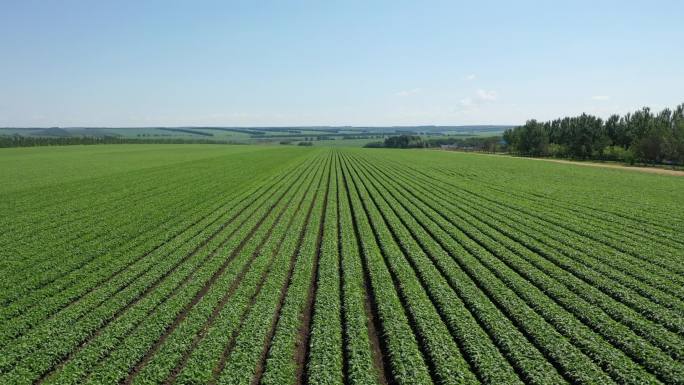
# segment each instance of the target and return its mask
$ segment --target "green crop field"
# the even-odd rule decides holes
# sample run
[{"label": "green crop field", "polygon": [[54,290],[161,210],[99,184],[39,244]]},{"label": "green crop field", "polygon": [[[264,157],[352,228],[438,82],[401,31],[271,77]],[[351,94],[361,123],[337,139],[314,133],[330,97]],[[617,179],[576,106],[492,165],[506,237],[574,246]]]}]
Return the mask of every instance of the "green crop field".
[{"label": "green crop field", "polygon": [[333,147],[133,144],[0,149],[0,384],[497,384],[684,384],[684,178],[613,169],[593,168],[516,158],[425,150],[397,150]]}]

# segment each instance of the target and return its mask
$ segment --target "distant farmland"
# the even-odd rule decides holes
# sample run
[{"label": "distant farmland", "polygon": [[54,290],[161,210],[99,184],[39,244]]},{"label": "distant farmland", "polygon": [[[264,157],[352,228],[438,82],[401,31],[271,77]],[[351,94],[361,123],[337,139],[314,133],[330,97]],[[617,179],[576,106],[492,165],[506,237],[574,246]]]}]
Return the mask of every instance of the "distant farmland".
[{"label": "distant farmland", "polygon": [[219,143],[244,144],[292,144],[300,141],[319,142],[326,145],[331,144],[344,147],[361,147],[370,142],[382,141],[387,136],[405,134],[418,135],[431,138],[467,137],[501,135],[509,126],[483,126],[421,126],[381,127],[334,127],[330,126],[312,127],[143,127],[118,128],[114,127],[18,128],[0,128],[0,147],[12,147],[16,145],[2,145],[5,140],[15,137],[34,139],[38,138],[53,139],[53,143],[33,143],[28,146],[41,145],[72,144],[67,139],[109,139],[110,143],[117,139],[143,141],[185,141],[189,143],[193,141],[211,141]]},{"label": "distant farmland", "polygon": [[140,145],[0,149],[0,273],[0,384],[559,384],[682,384],[684,375],[684,178],[501,157],[436,151],[284,146]]}]

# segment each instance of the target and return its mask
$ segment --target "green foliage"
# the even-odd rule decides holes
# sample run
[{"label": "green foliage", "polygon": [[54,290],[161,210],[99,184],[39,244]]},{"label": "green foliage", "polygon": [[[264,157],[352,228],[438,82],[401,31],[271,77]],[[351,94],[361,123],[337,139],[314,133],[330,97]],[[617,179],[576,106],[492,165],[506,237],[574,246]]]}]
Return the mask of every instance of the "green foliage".
[{"label": "green foliage", "polygon": [[390,136],[384,140],[384,147],[391,148],[415,148],[426,147],[426,145],[420,136],[408,135],[401,135],[397,136]]},{"label": "green foliage", "polygon": [[372,142],[368,143],[363,147],[370,148],[418,148],[439,147],[490,152],[496,152],[504,150],[504,144],[501,137],[497,136],[484,136],[460,137],[454,136],[425,139],[419,136],[410,135],[389,136],[382,142]]},{"label": "green foliage", "polygon": [[[655,115],[647,108],[623,116],[613,115],[604,122],[602,119],[586,114],[575,117],[568,117],[543,123],[531,119],[525,125],[506,130],[503,137],[512,152],[525,155],[567,157],[585,159],[623,160],[629,162],[639,161],[657,163],[684,163],[684,131],[682,127],[684,118],[684,103],[673,111],[666,109]],[[625,151],[617,151],[620,147]]]},{"label": "green foliage", "polygon": [[[170,138],[152,138],[139,139],[114,136],[95,137],[83,136],[53,137],[36,136],[6,135],[0,135],[0,148],[19,147],[53,146],[74,145],[118,144],[242,144],[234,141],[198,139]],[[206,136],[213,136],[213,134],[207,134]],[[195,135],[199,132],[191,132]]]},{"label": "green foliage", "polygon": [[383,148],[384,146],[384,142],[377,141],[375,142],[371,142],[367,143],[362,147],[369,148]]},{"label": "green foliage", "polygon": [[635,160],[634,155],[631,149],[622,147],[622,146],[613,145],[611,146],[606,146],[603,151],[602,157],[606,159],[611,160],[622,161],[628,163],[633,164]]},{"label": "green foliage", "polygon": [[[511,158],[438,151],[403,151],[284,146],[117,146],[0,149],[0,165],[8,182],[0,188],[0,274],[0,384],[163,384],[449,384],[538,384],[563,383],[677,384],[684,378],[684,263],[682,178]],[[549,143],[545,151],[558,157],[581,148],[587,155],[626,160],[633,151],[620,145],[597,147],[588,143],[578,147]],[[538,151],[545,144],[532,135],[523,141]],[[661,121],[674,120],[679,130],[683,121],[663,113]],[[671,151],[672,142],[656,142],[657,148]],[[655,144],[648,142],[641,151],[650,151]],[[533,121],[530,133],[542,125]]]}]

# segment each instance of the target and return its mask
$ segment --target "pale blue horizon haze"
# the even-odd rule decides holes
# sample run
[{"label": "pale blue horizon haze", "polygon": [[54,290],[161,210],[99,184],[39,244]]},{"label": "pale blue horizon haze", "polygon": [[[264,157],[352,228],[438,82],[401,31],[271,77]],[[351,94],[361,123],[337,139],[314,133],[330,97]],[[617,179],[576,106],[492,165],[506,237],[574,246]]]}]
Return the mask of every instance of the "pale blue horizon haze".
[{"label": "pale blue horizon haze", "polygon": [[684,5],[679,1],[477,1],[415,2],[391,1],[302,2],[298,1],[4,1],[0,1],[0,127],[79,126],[171,126],[420,125],[519,124],[530,118],[547,119],[586,112],[605,117],[612,113],[624,113],[645,106],[658,109],[684,103]]}]

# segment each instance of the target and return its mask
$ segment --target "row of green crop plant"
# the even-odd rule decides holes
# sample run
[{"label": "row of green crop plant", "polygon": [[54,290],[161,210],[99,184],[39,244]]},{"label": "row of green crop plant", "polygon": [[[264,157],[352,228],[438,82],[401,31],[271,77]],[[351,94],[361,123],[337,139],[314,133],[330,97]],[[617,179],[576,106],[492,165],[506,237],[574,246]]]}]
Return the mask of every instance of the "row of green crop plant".
[{"label": "row of green crop plant", "polygon": [[384,278],[393,282],[403,303],[412,326],[417,336],[426,360],[431,370],[432,379],[441,383],[477,383],[477,379],[470,369],[454,340],[450,338],[443,337],[451,335],[442,318],[419,281],[405,255],[397,243],[397,239],[392,233],[377,207],[373,204],[368,192],[353,171],[349,171],[354,185],[359,194],[364,209],[369,218],[371,227],[390,274]]},{"label": "row of green crop plant", "polygon": [[[675,288],[671,281],[679,282],[682,278],[672,275],[673,264],[659,266],[653,257],[645,260],[623,252],[608,244],[584,237],[584,232],[578,232],[567,228],[566,224],[562,222],[563,227],[545,220],[547,213],[539,211],[539,204],[526,202],[515,198],[509,198],[514,192],[507,191],[505,196],[488,194],[474,184],[455,184],[452,179],[444,182],[445,191],[471,194],[477,199],[488,201],[498,206],[504,206],[509,213],[514,213],[531,218],[541,226],[545,226],[557,233],[565,235],[561,241],[570,238],[582,240],[571,247],[584,247],[584,252],[600,252],[596,258],[601,258],[602,262],[614,266],[622,265],[622,271],[628,274],[633,274],[635,265],[640,267],[639,272],[647,273],[646,277],[637,277],[642,278],[648,283],[654,281],[662,289],[680,297],[681,293],[681,287]],[[432,184],[437,183],[439,180],[423,173],[425,180]],[[576,215],[572,213],[565,213],[565,215],[561,212],[557,216],[571,218]],[[610,255],[619,255],[621,258],[607,257]],[[583,225],[575,221],[579,227]]]},{"label": "row of green crop plant", "polygon": [[[415,199],[410,201],[395,191],[396,202],[415,217],[420,227],[413,230],[423,229],[425,236],[418,238],[424,249],[429,251],[434,262],[449,279],[452,286],[468,306],[471,312],[487,332],[493,336],[493,340],[499,349],[517,369],[525,380],[534,383],[546,383],[558,375],[553,368],[574,361],[571,356],[565,356],[573,350],[572,346],[554,333],[549,333],[544,323],[532,317],[525,322],[528,311],[524,306],[507,306],[514,297],[509,297],[505,286],[495,280],[482,280],[488,273],[445,229],[445,223],[436,222],[423,211],[423,203]],[[538,343],[544,339],[552,339],[559,343],[558,349],[548,350]],[[589,365],[585,370],[593,368]],[[586,360],[579,358],[581,363]]]},{"label": "row of green crop plant", "polygon": [[[126,349],[117,349],[108,360],[102,362],[93,372],[93,376],[89,379],[89,383],[110,383],[122,381],[131,371],[132,366],[144,369],[149,362],[157,370],[161,369],[159,360],[149,361],[147,357],[154,356],[163,341],[164,345],[178,342],[178,338],[191,337],[195,328],[202,325],[185,322],[190,314],[206,314],[216,307],[219,312],[233,295],[223,299],[221,294],[233,292],[233,285],[242,283],[241,276],[249,270],[257,257],[259,257],[264,245],[274,236],[273,231],[282,221],[282,217],[291,201],[296,195],[298,181],[291,186],[276,200],[265,214],[257,216],[258,220],[254,226],[247,226],[243,232],[236,235],[228,248],[218,254],[223,256],[220,267],[211,269],[211,275],[208,280],[202,280],[203,286],[198,290],[194,290],[193,298],[182,301],[183,307],[177,307],[155,325],[139,331],[138,339],[134,334],[124,342]],[[172,359],[174,355],[159,356],[164,361]]]},{"label": "row of green crop plant", "polygon": [[[382,220],[387,226],[401,252],[389,250],[387,255],[399,255],[403,254],[407,261],[396,265],[406,270],[405,274],[410,277],[414,275],[407,269],[412,268],[430,299],[434,304],[442,321],[434,321],[444,323],[458,346],[469,366],[462,364],[460,368],[454,366],[451,370],[457,370],[467,373],[471,370],[475,373],[478,381],[490,383],[521,383],[514,370],[506,361],[477,323],[467,311],[460,299],[450,287],[445,278],[432,263],[406,226],[406,219],[397,215],[397,211],[377,192],[374,178],[368,178],[355,162],[350,161],[355,166],[358,177],[357,183],[365,188],[370,198],[381,215]],[[473,376],[467,374],[463,377],[470,377],[470,382],[474,381]]]},{"label": "row of green crop plant", "polygon": [[[459,216],[460,218],[478,229],[489,238],[484,238],[495,242],[500,245],[504,246],[509,250],[501,250],[502,256],[513,265],[517,266],[516,271],[541,288],[547,295],[556,296],[556,301],[582,321],[600,333],[611,342],[627,352],[637,361],[651,367],[661,367],[660,371],[671,371],[672,362],[661,352],[648,345],[644,340],[637,336],[629,329],[613,320],[596,307],[589,304],[575,294],[570,293],[567,288],[578,286],[577,280],[562,285],[549,278],[549,275],[559,276],[562,271],[555,265],[524,248],[519,244],[495,233],[480,222],[476,222],[466,215]],[[566,276],[560,275],[562,280],[566,280]],[[526,259],[518,259],[519,255]],[[666,332],[662,336],[667,338]]]},{"label": "row of green crop plant", "polygon": [[[592,308],[582,301],[572,297],[567,291],[563,292],[562,287],[540,274],[536,276],[534,267],[528,263],[517,266],[518,257],[501,244],[503,238],[494,239],[481,231],[487,227],[470,219],[459,210],[446,210],[453,204],[438,197],[436,205],[441,209],[440,215],[446,218],[467,237],[462,237],[464,245],[471,243],[474,251],[479,246],[498,258],[504,263],[491,259],[491,268],[496,272],[501,272],[499,278],[519,287],[518,292],[521,298],[526,298],[528,302],[544,313],[557,317],[563,314],[558,307],[557,303],[573,314],[587,326],[580,326],[575,319],[565,319],[579,327],[575,338],[587,347],[584,350],[601,362],[601,357],[612,350],[605,342],[596,344],[590,336],[582,337],[588,332],[587,327],[602,334],[607,340],[627,351],[636,360],[645,364],[661,378],[671,380],[678,375],[679,367],[672,359],[655,350],[640,350],[636,348],[644,344],[627,329],[619,327],[615,322],[611,323],[609,319],[588,310]],[[623,362],[624,369],[639,370],[626,357],[621,359],[621,353],[616,350],[610,359],[605,358],[604,364],[610,361],[612,366],[617,366],[617,362]],[[513,279],[519,274],[544,289],[546,293],[559,302],[551,302],[545,299],[547,295],[538,295],[536,288],[522,281],[518,282]],[[428,191],[413,194],[420,199],[435,195],[422,195]],[[623,376],[612,368],[607,368],[616,377]],[[613,330],[603,327],[604,322],[606,325],[614,325]],[[458,219],[450,213],[457,213]],[[585,309],[589,314],[581,312]],[[504,270],[511,273],[504,274]]]},{"label": "row of green crop plant", "polygon": [[324,213],[323,226],[318,254],[318,270],[316,276],[315,294],[312,312],[310,346],[305,374],[309,384],[331,385],[344,383],[343,364],[344,360],[343,349],[341,279],[340,275],[339,212],[338,196],[339,180],[337,157],[332,160],[329,186],[326,199],[326,208]]},{"label": "row of green crop plant", "polygon": [[564,165],[546,162],[540,162],[523,159],[477,156],[461,153],[420,151],[407,154],[385,151],[378,151],[373,154],[366,154],[394,160],[403,165],[413,166],[419,163],[422,169],[430,168],[441,173],[448,172],[463,177],[450,180],[459,182],[469,179],[475,182],[505,187],[504,191],[522,192],[560,202],[565,202],[597,212],[629,217],[639,225],[648,224],[647,228],[666,229],[677,232],[684,222],[684,214],[677,208],[682,207],[677,201],[680,180],[651,174]]},{"label": "row of green crop plant", "polygon": [[[591,264],[593,268],[600,270],[602,274],[616,274],[605,266],[608,265],[613,266],[629,275],[634,275],[636,278],[625,277],[617,279],[620,283],[632,287],[636,286],[636,291],[648,297],[661,305],[671,308],[680,302],[671,296],[681,297],[681,285],[675,284],[681,279],[677,276],[673,276],[671,270],[654,264],[624,253],[603,243],[582,237],[582,235],[544,220],[544,215],[536,215],[531,207],[527,207],[527,211],[521,211],[520,205],[516,206],[508,200],[497,198],[488,198],[480,192],[474,192],[474,187],[470,186],[466,188],[447,183],[444,188],[436,187],[447,194],[458,194],[461,200],[464,195],[468,199],[479,199],[478,205],[488,205],[501,206],[508,216],[516,214],[518,222],[525,221],[528,216],[538,225],[532,234],[539,237],[539,232],[549,234],[542,242],[550,242],[554,236],[569,247],[582,250],[583,254],[574,253],[573,257],[583,258],[582,264]],[[425,180],[436,186],[438,181],[423,174]],[[585,254],[600,260],[593,263]],[[655,285],[658,289],[649,289],[647,285]],[[665,294],[658,290],[662,290],[670,294]],[[639,265],[639,270],[633,267]],[[502,212],[501,218],[505,218]],[[649,309],[648,313],[654,311]]]},{"label": "row of green crop plant", "polygon": [[[424,224],[429,220],[420,213],[406,206],[406,202],[388,194],[376,195],[376,200],[384,199],[386,203],[381,205],[389,208],[398,219],[395,223],[398,232],[402,230],[399,221],[409,233],[403,232],[402,242],[415,258],[414,264],[420,273],[423,284],[433,292],[434,301],[442,307],[447,317],[455,317],[447,321],[455,338],[462,347],[472,367],[477,371],[479,379],[486,383],[515,382],[510,367],[525,383],[551,383],[563,381],[554,368],[546,359],[484,294],[478,287],[477,282],[462,271],[456,262],[441,245],[432,236],[428,231],[441,231]],[[367,170],[357,162],[356,167],[366,173],[364,177],[368,184],[374,184],[376,193],[378,188],[387,188],[390,192],[397,193],[387,184],[382,187],[377,179],[368,176]],[[387,217],[391,216],[390,210],[385,210]]]},{"label": "row of green crop plant", "polygon": [[[296,247],[299,236],[299,231],[288,231],[278,227],[275,231],[275,238],[281,238],[275,245],[272,241],[263,248],[263,255],[276,254],[273,269],[269,269],[260,277],[256,272],[246,275],[240,285],[251,291],[247,297],[234,297],[237,302],[234,306],[224,306],[216,315],[215,321],[208,326],[201,339],[192,350],[174,371],[172,378],[179,383],[206,383],[216,379],[221,367],[226,364],[224,357],[232,351],[237,333],[246,323],[256,299],[264,295],[264,290],[268,291],[274,275],[278,275],[283,269],[279,266],[288,265],[291,253],[287,251]],[[320,173],[319,169],[309,183],[309,187],[300,203],[300,209],[290,218],[288,226],[292,229],[301,229],[306,220],[306,207],[310,206],[312,186],[316,185]],[[136,381],[136,383],[147,383],[145,382]]]},{"label": "row of green crop plant", "polygon": [[336,157],[338,164],[336,168],[337,182],[337,190],[339,246],[341,272],[342,316],[343,320],[345,377],[350,384],[359,385],[364,385],[387,382],[385,370],[385,362],[389,361],[387,357],[381,357],[380,343],[376,329],[377,315],[373,313],[378,306],[373,306],[371,294],[366,290],[366,285],[370,286],[364,275],[364,266],[361,259],[362,253],[359,243],[359,238],[352,214],[350,198],[347,191],[344,174],[341,169],[340,158]]},{"label": "row of green crop plant", "polygon": [[450,255],[475,283],[497,306],[554,365],[570,382],[581,382],[601,380],[610,383],[609,378],[594,363],[544,319],[539,315],[509,287],[508,283],[500,277],[492,266],[493,256],[485,249],[471,240],[442,215],[441,209],[427,204],[424,196],[408,195],[400,195],[400,199],[407,203],[416,217],[420,213],[425,215],[421,222],[430,233]]},{"label": "row of green crop plant", "polygon": [[[103,269],[96,274],[89,270],[81,271],[74,275],[69,282],[61,282],[57,285],[50,285],[45,289],[54,289],[48,302],[40,301],[40,296],[45,291],[36,291],[36,301],[42,305],[37,307],[30,307],[18,317],[12,318],[3,328],[3,338],[9,339],[16,338],[17,334],[25,332],[35,325],[39,325],[42,320],[55,314],[66,306],[75,307],[80,310],[85,310],[88,302],[96,306],[108,300],[110,296],[119,291],[124,284],[137,278],[151,268],[155,257],[164,257],[163,250],[170,250],[169,245],[183,244],[211,226],[219,225],[224,221],[232,221],[257,198],[266,193],[273,192],[265,185],[260,193],[247,193],[239,203],[232,211],[236,214],[227,217],[227,208],[216,212],[195,222],[189,227],[184,229],[175,237],[155,246],[152,252],[146,252],[150,245],[142,249],[133,249],[126,255],[114,253],[111,257],[115,259],[112,263],[115,270]],[[108,294],[99,297],[95,300],[90,300],[94,290],[101,291],[102,286],[114,284]],[[102,265],[107,266],[106,260],[100,260],[93,264],[96,268]],[[131,269],[139,264],[147,264],[147,269]],[[122,266],[116,263],[116,258],[127,262]],[[73,282],[72,286],[67,285]]]},{"label": "row of green crop plant", "polygon": [[[225,211],[225,202],[217,203],[213,200],[201,205],[184,204],[180,201],[177,207],[185,214],[180,216],[170,213],[160,227],[158,221],[163,218],[151,216],[145,221],[129,221],[125,225],[132,228],[138,226],[143,229],[141,234],[128,240],[121,238],[116,244],[92,240],[101,249],[100,253],[87,253],[89,247],[85,246],[80,258],[73,258],[53,268],[54,261],[38,263],[30,270],[35,272],[29,278],[15,284],[13,290],[6,289],[5,293],[12,293],[6,299],[6,305],[1,313],[4,320],[19,315],[40,302],[43,312],[48,310],[43,301],[46,297],[51,301],[72,298],[76,293],[71,296],[56,295],[60,292],[77,284],[82,288],[87,289],[86,282],[98,282],[91,279],[98,277],[103,280],[128,266],[161,245],[180,235],[184,230],[195,225],[209,213],[220,213]],[[161,200],[156,204],[149,205],[151,209],[158,208],[161,213],[170,202]],[[68,252],[55,247],[53,252],[46,255],[63,255]],[[214,198],[220,198],[219,194]]]},{"label": "row of green crop plant", "polygon": [[[206,295],[205,299],[195,305],[186,318],[172,331],[167,331],[168,336],[158,348],[149,350],[127,379],[125,383],[146,384],[151,383],[174,382],[183,371],[187,371],[188,365],[195,368],[190,373],[204,373],[203,379],[208,381],[212,372],[212,361],[209,347],[214,347],[214,352],[221,350],[221,337],[232,333],[238,326],[248,310],[251,303],[263,286],[264,281],[276,263],[276,254],[282,245],[286,234],[293,230],[293,226],[304,203],[305,189],[313,184],[316,178],[313,172],[285,204],[286,209],[280,212],[273,227],[269,229],[270,236],[263,239],[261,244],[254,250],[250,247],[245,247],[241,253],[251,253],[249,262],[240,271],[236,279],[227,280],[225,284],[215,285]],[[197,370],[197,365],[203,366],[206,370]],[[219,289],[229,285],[227,290]]]},{"label": "row of green crop plant", "polygon": [[497,207],[498,202],[477,201],[470,209],[475,210],[483,206],[489,207],[492,212],[498,212],[497,216],[488,216],[495,227],[517,240],[536,252],[556,260],[559,265],[614,298],[614,300],[624,302],[648,318],[665,320],[669,327],[678,328],[676,319],[668,309],[682,309],[680,299],[681,285],[676,284],[676,277],[656,266],[650,265],[642,261],[631,261],[631,256],[612,250],[601,244],[592,245],[592,242],[571,233],[567,234],[549,224],[535,218],[531,220],[521,213],[515,215],[513,211],[504,207]]},{"label": "row of green crop plant", "polygon": [[[241,328],[234,334],[231,349],[224,354],[217,371],[217,384],[248,384],[259,381],[262,376],[265,382],[266,371],[271,370],[274,361],[281,360],[288,364],[294,361],[294,354],[286,355],[291,352],[290,343],[294,346],[294,340],[291,336],[293,332],[296,339],[299,328],[299,318],[301,299],[295,295],[301,292],[301,286],[311,279],[312,264],[316,250],[315,248],[323,212],[325,182],[328,178],[330,168],[327,159],[324,173],[320,177],[318,186],[314,193],[315,197],[306,215],[307,219],[301,236],[289,240],[287,249],[293,258],[287,269],[279,269],[270,274],[260,294],[256,299]],[[276,367],[280,370],[287,370],[287,367]],[[298,273],[297,268],[304,270]]]},{"label": "row of green crop plant", "polygon": [[[3,364],[7,363],[7,367],[11,367],[12,357],[23,358],[35,362],[38,355],[35,350],[43,343],[56,347],[42,350],[51,356],[43,361],[43,365],[48,366],[61,354],[66,354],[87,336],[97,329],[121,316],[124,310],[129,309],[139,302],[143,294],[156,291],[160,286],[169,285],[171,281],[166,278],[178,276],[189,266],[196,264],[229,239],[242,239],[231,235],[247,232],[249,221],[256,224],[259,218],[248,211],[242,210],[241,215],[244,219],[228,222],[204,229],[191,238],[190,242],[170,242],[157,254],[161,260],[156,261],[154,257],[144,258],[142,263],[126,271],[127,275],[132,275],[130,282],[122,287],[118,285],[122,280],[118,279],[93,292],[86,300],[78,303],[56,317],[43,323],[32,333],[13,341],[10,347],[16,347],[17,351],[4,349]],[[43,333],[51,333],[63,329],[65,333],[59,334],[60,338],[52,339],[46,342]],[[98,300],[98,294],[107,294],[107,286],[112,287],[115,294],[104,301]],[[262,216],[268,214],[272,205],[255,205],[253,209],[263,212]],[[83,306],[90,302],[94,305],[92,312],[88,312],[88,306]],[[171,251],[170,255],[163,251]],[[277,199],[272,196],[270,200]]]},{"label": "row of green crop plant", "polygon": [[356,235],[360,246],[365,278],[370,283],[367,295],[374,298],[373,304],[381,329],[381,334],[384,348],[383,353],[387,358],[392,377],[398,384],[409,384],[432,383],[431,374],[408,318],[377,243],[369,220],[363,209],[358,193],[348,172],[343,166],[345,194],[348,200]]},{"label": "row of green crop plant", "polygon": [[[510,195],[526,201],[534,201],[535,205],[553,210],[560,210],[568,213],[568,215],[575,215],[579,218],[595,223],[600,226],[605,226],[606,230],[615,231],[628,237],[636,239],[646,238],[649,242],[654,242],[665,246],[672,245],[678,245],[680,248],[684,243],[673,230],[661,227],[659,223],[648,223],[648,226],[644,226],[645,219],[643,216],[637,219],[582,205],[572,202],[567,202],[538,195],[516,191],[509,191]],[[500,187],[492,184],[491,189],[502,193],[506,192]],[[487,185],[484,181],[480,186]]]},{"label": "row of green crop plant", "polygon": [[[320,193],[312,212],[312,217],[307,224],[307,229],[296,259],[292,276],[291,276],[278,313],[278,317],[274,320],[271,343],[266,358],[264,371],[260,382],[267,384],[292,384],[301,382],[304,375],[303,365],[307,350],[313,298],[315,294],[315,281],[317,277],[324,226],[325,216],[328,209],[332,171],[332,160],[329,156],[326,165],[326,170],[322,177]],[[241,383],[233,379],[229,383]]]},{"label": "row of green crop plant", "polygon": [[[99,208],[108,203],[96,198],[88,198],[80,202],[79,206],[96,208],[88,210],[89,221],[74,221],[71,226],[52,212],[42,219],[38,214],[34,214],[38,221],[61,224],[56,232],[33,232],[33,238],[20,243],[14,236],[9,241],[9,246],[14,245],[15,252],[2,263],[8,263],[8,259],[17,259],[16,266],[17,274],[12,274],[10,278],[34,280],[33,267],[39,272],[49,271],[52,275],[55,270],[66,269],[65,265],[72,266],[82,266],[79,256],[85,254],[91,259],[101,254],[103,250],[112,250],[134,237],[145,233],[145,231],[175,218],[187,216],[182,209],[195,208],[205,202],[192,202],[188,197],[195,193],[202,193],[210,202],[215,198],[229,196],[244,184],[244,173],[229,171],[224,178],[216,179],[211,171],[197,173],[200,179],[191,178],[188,184],[176,183],[187,187],[179,189],[173,178],[166,176],[170,185],[164,194],[154,193],[156,199],[150,202],[149,196],[143,195],[132,201],[126,202],[117,210],[104,212]],[[144,182],[140,180],[137,184],[143,186],[147,184],[165,185],[152,178]],[[44,268],[46,264],[54,263],[55,258],[49,258],[53,255],[59,257],[61,263],[53,268]],[[2,294],[8,293],[17,294],[12,280],[8,279],[7,283],[13,290],[2,290]],[[127,204],[129,215],[120,215]],[[37,258],[40,262],[36,264],[28,263]],[[96,197],[110,194],[90,194]]]},{"label": "row of green crop plant", "polygon": [[[117,220],[110,222],[102,218],[103,223],[110,227],[117,229],[118,235],[108,235],[109,231],[100,231],[87,223],[83,225],[88,229],[82,229],[87,235],[70,243],[64,248],[59,247],[53,242],[46,239],[41,242],[31,242],[15,252],[16,258],[22,258],[22,263],[17,265],[17,274],[9,274],[6,287],[1,292],[10,298],[5,297],[5,304],[9,304],[14,297],[24,299],[24,295],[28,290],[32,291],[50,283],[53,278],[67,273],[76,268],[80,269],[89,262],[101,263],[101,256],[112,250],[119,252],[118,247],[131,247],[136,234],[143,238],[143,242],[150,236],[164,239],[167,231],[172,230],[169,224],[176,220],[191,220],[198,213],[219,210],[226,202],[213,203],[217,199],[222,199],[222,193],[230,195],[230,191],[221,188],[221,181],[208,185],[207,194],[207,202],[194,203],[186,199],[189,194],[198,191],[195,187],[183,189],[184,196],[180,194],[177,187],[166,195],[156,195],[157,199],[139,208],[131,207],[140,216],[121,215],[121,210],[112,217]],[[29,267],[25,266],[31,259],[29,255],[32,251],[37,257],[38,261]],[[53,266],[56,259],[62,261],[57,266]],[[67,233],[73,233],[72,229],[66,228]],[[64,237],[59,231],[56,237]],[[208,173],[205,178],[210,181]]]},{"label": "row of green crop plant", "polygon": [[[187,290],[184,298],[168,306],[172,310],[156,309],[158,315],[148,314],[138,320],[152,317],[158,321],[153,324],[145,324],[136,329],[117,336],[127,349],[118,349],[111,353],[112,357],[101,363],[95,371],[97,379],[107,378],[107,381],[117,381],[128,373],[134,362],[140,362],[140,370],[153,370],[156,375],[163,374],[162,368],[169,370],[168,366],[181,353],[175,350],[190,346],[182,344],[183,338],[191,338],[197,327],[201,327],[204,323],[192,322],[207,316],[219,302],[223,307],[231,296],[223,297],[232,291],[231,287],[241,281],[240,277],[254,262],[261,246],[277,223],[281,223],[280,219],[291,201],[297,194],[293,191],[288,191],[285,196],[275,203],[274,211],[279,215],[268,214],[264,220],[260,220],[258,229],[246,226],[242,234],[237,233],[233,239],[216,253],[215,263],[205,269],[204,278],[200,276],[194,277],[192,284],[202,284],[200,289]],[[69,370],[74,367],[82,369],[88,368],[96,362],[83,362],[92,356],[101,358],[103,351],[99,351],[99,356],[95,354],[87,355],[79,354],[76,358],[72,358],[56,377],[58,381],[64,378],[74,379],[76,383],[82,381],[83,375],[75,377],[69,375]],[[100,346],[114,346],[110,341]],[[154,355],[160,347],[163,354]],[[134,369],[133,372],[144,373]],[[133,321],[122,325],[130,325]],[[188,299],[189,294],[194,296]]]},{"label": "row of green crop plant", "polygon": [[[138,208],[135,202],[120,202],[122,206],[117,206],[118,211],[109,216],[105,215],[99,217],[93,213],[88,213],[88,219],[81,222],[74,220],[71,224],[65,223],[59,228],[42,232],[38,230],[27,239],[8,240],[6,246],[16,261],[13,266],[7,266],[7,271],[13,273],[8,279],[7,288],[20,282],[27,286],[27,280],[37,281],[36,286],[42,285],[47,279],[71,268],[83,265],[85,260],[95,259],[104,251],[113,249],[130,244],[130,240],[147,235],[148,230],[154,230],[156,225],[172,219],[180,212],[194,210],[201,208],[176,196],[179,194],[169,189],[166,193],[158,194],[158,200],[142,204]],[[8,290],[3,286],[2,294],[21,297],[23,293],[18,290]],[[138,214],[134,216],[121,215],[122,211],[129,208]],[[122,237],[116,236],[110,231],[104,231],[105,227],[114,229]],[[61,257],[62,263],[52,268],[57,257]],[[65,219],[54,218],[57,224]],[[208,198],[218,197],[218,194],[210,194]],[[11,302],[11,299],[5,299],[5,303]],[[220,187],[217,182],[213,189]],[[141,200],[146,198],[142,195]],[[43,276],[47,273],[48,277]]]},{"label": "row of green crop plant", "polygon": [[[645,218],[642,216],[635,218],[579,204],[575,202],[556,199],[536,193],[523,191],[519,189],[504,188],[500,183],[496,182],[497,176],[495,172],[491,172],[475,181],[478,187],[485,187],[492,192],[505,195],[509,197],[516,197],[530,203],[534,202],[534,206],[538,209],[542,207],[549,210],[565,212],[569,215],[574,215],[585,220],[590,221],[609,230],[616,230],[623,235],[637,239],[645,238],[650,242],[665,245],[676,245],[680,247],[684,246],[684,242],[680,239],[678,232],[659,226],[662,222],[662,217],[655,223],[644,226]],[[433,177],[442,179],[446,181],[455,177],[465,182],[464,178],[458,178],[462,175],[449,168],[443,168],[431,167],[430,170]]]}]

